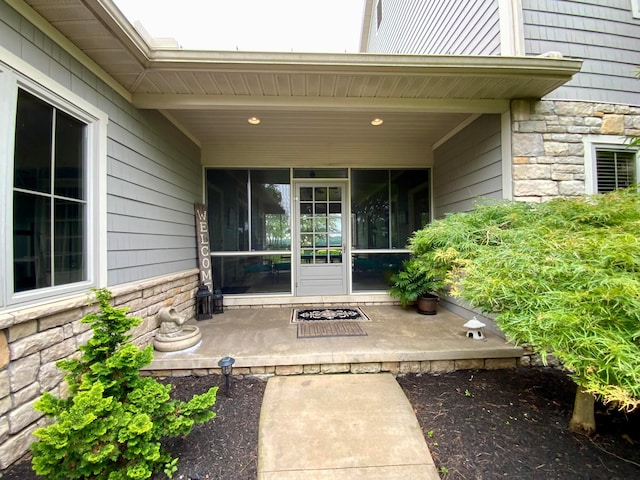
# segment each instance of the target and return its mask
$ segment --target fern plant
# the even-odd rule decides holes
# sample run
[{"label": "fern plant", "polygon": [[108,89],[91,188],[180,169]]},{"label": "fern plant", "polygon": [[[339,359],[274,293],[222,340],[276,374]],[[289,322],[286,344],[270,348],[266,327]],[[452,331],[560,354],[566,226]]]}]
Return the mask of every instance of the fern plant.
[{"label": "fern plant", "polygon": [[170,479],[177,468],[177,458],[172,458],[162,447],[161,440],[166,437],[187,435],[194,425],[211,420],[215,415],[211,408],[216,402],[217,387],[213,387],[206,393],[194,396],[189,402],[177,401],[170,399],[171,385],[163,385],[153,378],[140,376],[140,368],[152,361],[152,346],[141,349],[130,342],[129,330],[140,323],[142,319],[127,316],[128,307],[115,308],[110,304],[111,294],[107,289],[94,290],[99,306],[99,312],[85,316],[81,322],[92,324],[93,336],[86,344],[80,347],[81,355],[77,358],[59,361],[57,366],[67,373],[68,395],[62,399],[46,392],[36,403],[34,407],[55,421],[52,425],[36,430],[35,435],[40,439],[31,445],[33,456],[32,465],[35,472],[43,477],[56,480],[86,479],[125,480],[150,478],[156,472],[163,471]]},{"label": "fern plant", "polygon": [[435,292],[441,289],[444,283],[444,275],[436,265],[423,262],[414,257],[404,262],[403,267],[400,271],[391,277],[392,284],[389,290],[389,294],[393,297],[399,299],[402,306],[405,307],[427,293]]}]

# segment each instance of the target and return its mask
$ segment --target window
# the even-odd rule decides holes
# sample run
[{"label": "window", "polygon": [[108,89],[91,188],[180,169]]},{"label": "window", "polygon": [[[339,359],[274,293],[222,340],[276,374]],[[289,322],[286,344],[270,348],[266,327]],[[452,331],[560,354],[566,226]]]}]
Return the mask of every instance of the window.
[{"label": "window", "polygon": [[640,18],[640,0],[631,0],[631,9],[633,18]]},{"label": "window", "polygon": [[27,92],[19,88],[17,103],[14,152],[13,213],[13,271],[14,293],[83,281],[88,278],[84,261],[86,254],[86,204],[84,175],[85,153],[85,124]]},{"label": "window", "polygon": [[388,290],[391,276],[401,268],[402,264],[409,256],[406,246],[412,233],[430,222],[430,171],[426,169],[412,170],[353,169],[351,173],[351,195],[352,285],[353,291],[373,291]]},{"label": "window", "polygon": [[638,183],[638,172],[640,168],[640,157],[637,148],[628,146],[626,137],[598,135],[584,137],[585,151],[585,189],[588,194],[611,192],[616,189],[625,188]]},{"label": "window", "polygon": [[597,193],[603,193],[610,192],[614,190],[626,188],[636,183],[636,154],[632,151],[618,151],[596,150],[597,174]]},{"label": "window", "polygon": [[106,136],[107,116],[77,95],[47,78],[20,59],[4,52],[0,62],[0,152],[6,161],[0,180],[0,199],[7,208],[1,213],[3,254],[0,263],[0,308],[85,292],[90,286],[103,286],[106,279]]},{"label": "window", "polygon": [[291,188],[290,169],[206,169],[207,202],[214,283],[224,294],[291,293]]}]

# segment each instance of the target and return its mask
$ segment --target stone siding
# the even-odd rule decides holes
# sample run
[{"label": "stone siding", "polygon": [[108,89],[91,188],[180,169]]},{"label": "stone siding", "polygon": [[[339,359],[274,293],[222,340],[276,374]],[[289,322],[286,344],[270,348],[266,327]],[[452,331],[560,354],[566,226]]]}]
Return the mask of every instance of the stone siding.
[{"label": "stone siding", "polygon": [[[387,372],[394,375],[438,373],[445,373],[460,370],[483,369],[504,369],[522,366],[520,357],[507,357],[503,358],[482,358],[472,359],[381,362],[351,363],[290,365],[259,366],[253,367],[239,367],[233,368],[232,376],[270,377],[309,374],[340,374],[344,373],[361,374],[366,374]],[[172,377],[218,375],[222,375],[221,368],[202,368],[198,369],[145,370],[143,374],[158,377]],[[536,363],[527,356],[526,366],[542,363]]]},{"label": "stone siding", "polygon": [[624,105],[563,101],[538,101],[516,100],[511,105],[512,120],[513,184],[513,196],[515,200],[538,202],[561,196],[570,196],[583,195],[585,191],[585,156],[583,140],[584,135],[603,135],[630,136],[640,135],[640,108]]},{"label": "stone siding", "polygon": [[[32,436],[33,431],[47,422],[42,414],[32,407],[41,394],[47,391],[60,396],[62,389],[63,374],[56,366],[57,361],[75,355],[80,345],[85,344],[92,332],[90,326],[81,322],[83,316],[97,311],[97,304],[87,304],[88,296],[80,296],[71,299],[7,313],[0,314],[0,470],[5,469],[27,453],[31,442],[36,438]],[[129,306],[131,315],[141,317],[144,321],[132,331],[134,342],[139,345],[149,344],[154,336],[158,325],[155,316],[162,306],[173,305],[181,315],[194,316],[194,299],[198,284],[198,273],[195,269],[186,272],[164,276],[110,288],[115,306]]]}]

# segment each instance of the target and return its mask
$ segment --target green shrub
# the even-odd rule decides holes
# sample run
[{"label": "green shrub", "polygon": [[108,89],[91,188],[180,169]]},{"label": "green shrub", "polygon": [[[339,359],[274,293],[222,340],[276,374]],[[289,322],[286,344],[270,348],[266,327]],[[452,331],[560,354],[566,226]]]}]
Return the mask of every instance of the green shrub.
[{"label": "green shrub", "polygon": [[140,377],[140,368],[152,361],[152,347],[140,348],[130,343],[129,330],[140,323],[142,319],[127,316],[128,307],[115,308],[110,304],[111,294],[107,289],[94,290],[100,307],[98,313],[85,316],[81,322],[92,324],[93,336],[86,344],[80,347],[81,355],[77,358],[59,361],[56,365],[67,373],[68,395],[63,399],[46,392],[36,403],[35,408],[54,420],[52,425],[36,430],[35,435],[40,439],[31,445],[33,456],[32,466],[35,472],[43,477],[56,480],[87,479],[146,479],[162,469],[169,478],[176,471],[178,461],[165,452],[160,442],[163,438],[187,435],[195,424],[204,423],[216,415],[211,409],[216,400],[217,386],[187,402],[170,400],[171,385],[163,385],[151,377]]},{"label": "green shrub", "polygon": [[[494,314],[497,325],[510,339],[530,347],[544,358],[550,351],[560,360],[579,387],[578,393],[599,397],[620,407],[631,410],[640,406],[640,195],[636,187],[599,195],[559,199],[537,204],[515,202],[481,205],[469,212],[454,214],[436,221],[413,235],[411,245],[417,270],[431,271],[447,265],[445,280],[451,294],[460,297],[485,312]],[[576,430],[594,431],[595,421],[592,426],[576,419]]]}]

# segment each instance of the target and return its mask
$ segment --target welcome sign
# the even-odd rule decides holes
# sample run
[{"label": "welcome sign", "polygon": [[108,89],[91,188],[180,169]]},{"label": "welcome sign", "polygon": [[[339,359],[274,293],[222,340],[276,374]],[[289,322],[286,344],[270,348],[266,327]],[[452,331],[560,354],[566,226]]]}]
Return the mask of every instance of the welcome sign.
[{"label": "welcome sign", "polygon": [[206,285],[212,293],[213,291],[213,283],[210,253],[210,246],[207,211],[204,204],[194,203],[196,226],[197,247],[198,259],[198,264],[200,272],[200,284]]}]

